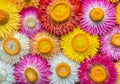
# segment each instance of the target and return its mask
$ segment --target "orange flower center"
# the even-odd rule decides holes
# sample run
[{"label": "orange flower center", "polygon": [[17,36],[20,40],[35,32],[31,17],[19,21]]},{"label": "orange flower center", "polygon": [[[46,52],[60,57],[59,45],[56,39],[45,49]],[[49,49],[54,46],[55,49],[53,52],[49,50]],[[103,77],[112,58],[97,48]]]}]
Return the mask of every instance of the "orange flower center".
[{"label": "orange flower center", "polygon": [[38,43],[38,48],[39,52],[43,53],[47,53],[51,51],[52,49],[52,41],[50,39],[46,38],[43,38],[39,40]]},{"label": "orange flower center", "polygon": [[59,76],[63,78],[67,77],[68,76],[69,76],[71,69],[70,71],[70,67],[67,63],[61,62],[63,63],[59,63],[56,68],[56,72],[58,75]]},{"label": "orange flower center", "polygon": [[49,14],[52,19],[56,22],[64,22],[65,21],[70,17],[71,13],[71,8],[69,3],[64,0],[59,0],[61,1],[57,1],[52,4],[49,9]]},{"label": "orange flower center", "polygon": [[119,0],[107,0],[107,1],[115,3],[119,2]]},{"label": "orange flower center", "polygon": [[31,17],[30,17],[26,19],[25,23],[27,27],[31,29],[35,28],[37,23],[35,18]]},{"label": "orange flower center", "polygon": [[90,78],[95,82],[100,83],[104,82],[107,78],[107,73],[105,69],[103,69],[105,68],[99,65],[92,67],[90,73]]},{"label": "orange flower center", "polygon": [[72,40],[72,45],[73,49],[74,49],[79,52],[83,52],[87,50],[89,46],[89,41],[88,37],[84,34],[78,34],[74,36]]},{"label": "orange flower center", "polygon": [[6,53],[13,56],[14,55],[18,54],[20,52],[21,48],[20,42],[15,38],[9,38],[5,40],[4,40],[3,44],[3,48]]},{"label": "orange flower center", "polygon": [[112,46],[113,45],[117,47],[120,47],[120,34],[114,34],[111,39]]},{"label": "orange flower center", "polygon": [[9,18],[9,14],[5,11],[2,9],[0,9],[0,24],[4,24],[8,22]]},{"label": "orange flower center", "polygon": [[38,74],[37,74],[36,70],[30,67],[26,69],[24,74],[25,74],[26,79],[30,82],[36,82],[38,78]]},{"label": "orange flower center", "polygon": [[95,22],[100,22],[104,17],[104,11],[100,8],[94,8],[90,11],[90,15],[89,13],[91,20],[93,20]]}]

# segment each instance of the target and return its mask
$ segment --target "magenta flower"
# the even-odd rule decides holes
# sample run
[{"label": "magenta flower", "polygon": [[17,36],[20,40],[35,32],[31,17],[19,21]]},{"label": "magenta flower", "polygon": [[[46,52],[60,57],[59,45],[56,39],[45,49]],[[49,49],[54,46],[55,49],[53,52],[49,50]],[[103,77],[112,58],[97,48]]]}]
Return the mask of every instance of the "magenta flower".
[{"label": "magenta flower", "polygon": [[41,25],[40,21],[39,21],[37,16],[38,10],[36,8],[32,7],[28,8],[24,8],[20,13],[21,19],[21,26],[19,30],[20,32],[25,34],[29,37],[31,38],[35,33],[41,30]]},{"label": "magenta flower", "polygon": [[87,58],[82,64],[81,62],[78,74],[80,82],[80,84],[115,84],[117,77],[117,72],[115,66],[115,65],[112,60],[107,57],[108,56],[100,55],[96,55],[95,57],[88,60]]},{"label": "magenta flower", "polygon": [[80,24],[82,29],[89,33],[93,35],[98,35],[98,34],[102,35],[110,31],[115,24],[115,5],[112,3],[106,1],[108,0],[82,0],[81,2],[83,10],[83,13],[81,17]]},{"label": "magenta flower", "polygon": [[39,58],[41,57],[37,55],[31,56],[33,55],[28,55],[26,56],[24,57],[26,58],[19,60],[21,61],[17,64],[16,65],[14,71],[14,75],[16,80],[18,84],[32,84],[30,83],[35,84],[49,84],[50,80],[49,81],[49,77],[51,74],[50,70],[49,72],[50,67],[51,66],[49,66],[47,61],[41,58]]}]

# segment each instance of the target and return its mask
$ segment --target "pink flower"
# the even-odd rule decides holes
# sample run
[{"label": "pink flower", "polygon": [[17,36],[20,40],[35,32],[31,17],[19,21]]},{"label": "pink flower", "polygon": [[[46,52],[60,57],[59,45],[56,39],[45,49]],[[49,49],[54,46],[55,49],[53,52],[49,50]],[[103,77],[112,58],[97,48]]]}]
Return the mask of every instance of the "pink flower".
[{"label": "pink flower", "polygon": [[104,54],[108,56],[112,59],[115,60],[119,60],[120,58],[120,43],[119,45],[120,41],[120,28],[118,26],[114,26],[113,28],[112,26],[112,31],[103,36],[100,37],[100,53]]},{"label": "pink flower", "polygon": [[97,35],[99,34],[101,35],[106,33],[110,31],[115,24],[115,5],[112,3],[106,1],[108,0],[82,0],[81,2],[83,10],[81,11],[83,11],[80,21],[81,28],[87,32],[93,35]]},{"label": "pink flower", "polygon": [[25,8],[20,12],[21,20],[21,26],[19,30],[20,32],[25,34],[29,37],[31,38],[36,32],[41,31],[41,24],[39,20],[38,19],[37,15],[38,11],[37,8],[31,7],[29,8]]},{"label": "pink flower", "polygon": [[20,60],[21,61],[17,64],[16,65],[14,71],[14,75],[16,80],[18,84],[28,84],[32,83],[37,84],[48,84],[50,81],[48,77],[52,74],[51,73],[49,70],[50,69],[50,65],[48,65],[48,63],[45,59],[39,58],[41,57],[37,55],[31,56],[33,55],[29,55],[25,56],[25,58]]}]

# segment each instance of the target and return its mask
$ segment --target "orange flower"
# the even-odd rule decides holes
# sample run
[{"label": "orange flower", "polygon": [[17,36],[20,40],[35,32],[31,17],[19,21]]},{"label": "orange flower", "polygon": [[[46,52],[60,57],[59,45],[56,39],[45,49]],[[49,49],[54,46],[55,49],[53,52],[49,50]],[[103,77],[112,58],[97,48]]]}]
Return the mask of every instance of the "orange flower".
[{"label": "orange flower", "polygon": [[78,25],[80,18],[81,13],[80,13],[81,11],[80,0],[40,0],[39,15],[39,19],[42,23],[44,27],[44,29],[45,29],[50,32],[57,35],[61,35],[65,34],[69,31],[73,30],[73,28],[74,28]]}]

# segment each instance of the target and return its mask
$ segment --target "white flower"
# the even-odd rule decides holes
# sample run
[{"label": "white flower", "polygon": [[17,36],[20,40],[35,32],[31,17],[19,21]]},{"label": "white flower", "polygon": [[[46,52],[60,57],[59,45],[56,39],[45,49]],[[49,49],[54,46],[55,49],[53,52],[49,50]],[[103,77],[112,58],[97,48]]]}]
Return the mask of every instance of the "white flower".
[{"label": "white flower", "polygon": [[51,69],[52,75],[50,77],[51,82],[49,83],[54,84],[73,84],[78,81],[78,75],[77,77],[78,73],[78,69],[79,65],[75,62],[72,61],[68,59],[61,53],[57,56],[52,57],[54,58],[48,60],[50,65],[51,65],[50,71]]},{"label": "white flower", "polygon": [[2,39],[0,42],[0,47],[1,45],[0,49],[1,53],[0,51],[0,59],[5,62],[12,64],[12,65],[18,62],[20,58],[21,58],[29,53],[29,38],[26,36],[22,34],[18,33],[15,34],[11,37],[5,38],[7,39]]},{"label": "white flower", "polygon": [[13,68],[12,66],[1,61],[0,62],[0,84],[12,84],[16,82],[13,75],[14,70],[14,66]]}]

